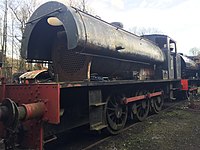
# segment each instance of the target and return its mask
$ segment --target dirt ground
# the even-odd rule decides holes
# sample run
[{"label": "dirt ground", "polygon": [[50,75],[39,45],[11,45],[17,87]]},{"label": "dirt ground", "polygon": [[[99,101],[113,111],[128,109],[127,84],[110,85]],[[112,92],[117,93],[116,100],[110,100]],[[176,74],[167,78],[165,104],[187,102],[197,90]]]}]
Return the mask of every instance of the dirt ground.
[{"label": "dirt ground", "polygon": [[166,111],[159,114],[160,115],[155,115],[147,119],[143,123],[138,123],[133,127],[125,131],[124,133],[114,136],[108,140],[92,148],[92,150],[200,150],[200,110],[198,106],[200,103],[198,100],[191,106],[193,107],[188,107],[188,101],[175,108]]}]

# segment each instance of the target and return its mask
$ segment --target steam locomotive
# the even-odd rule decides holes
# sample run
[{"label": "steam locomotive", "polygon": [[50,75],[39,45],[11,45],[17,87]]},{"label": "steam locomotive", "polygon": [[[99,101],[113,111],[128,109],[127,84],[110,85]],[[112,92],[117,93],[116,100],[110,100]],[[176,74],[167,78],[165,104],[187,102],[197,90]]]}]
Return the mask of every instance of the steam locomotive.
[{"label": "steam locomotive", "polygon": [[24,83],[18,84],[6,84],[3,79],[0,88],[0,99],[1,103],[0,108],[0,137],[4,139],[5,149],[15,148],[16,145],[22,148],[38,149],[42,150],[44,143],[50,140],[53,136],[68,130],[87,124],[90,126],[90,130],[100,131],[106,129],[113,134],[117,134],[125,126],[127,119],[137,119],[140,121],[144,120],[150,112],[157,113],[161,110],[165,99],[175,100],[179,96],[185,96],[196,93],[199,82],[199,66],[192,60],[184,56],[177,53],[176,42],[168,36],[159,34],[138,36],[127,31],[115,24],[111,24],[93,16],[83,12],[75,8],[68,7],[58,2],[47,2],[39,7],[30,18],[26,25],[25,32],[23,36],[22,49],[22,56],[29,62],[48,64],[48,69],[28,72],[22,75],[20,79]]}]

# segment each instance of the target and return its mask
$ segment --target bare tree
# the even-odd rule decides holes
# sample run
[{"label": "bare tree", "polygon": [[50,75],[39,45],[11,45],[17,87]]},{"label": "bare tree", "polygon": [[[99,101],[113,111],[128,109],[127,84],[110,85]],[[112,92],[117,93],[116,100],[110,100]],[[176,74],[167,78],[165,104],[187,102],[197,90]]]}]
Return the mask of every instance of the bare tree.
[{"label": "bare tree", "polygon": [[82,11],[87,13],[94,14],[94,11],[89,7],[88,0],[67,0],[67,4],[73,7],[77,8]]},{"label": "bare tree", "polygon": [[[23,35],[26,23],[34,10],[35,10],[36,6],[36,0],[13,0],[9,2],[9,7],[11,11],[15,18],[16,24],[16,28],[19,30],[16,30],[15,34],[15,38],[17,39],[21,46],[22,39],[22,35]],[[21,56],[20,54],[20,59],[19,70],[23,71],[24,70],[26,69],[25,60],[23,60]],[[21,55],[21,49],[20,47],[19,52]]]},{"label": "bare tree", "polygon": [[153,34],[163,34],[163,32],[156,28],[149,27],[147,28],[143,27],[139,27],[135,26],[135,27],[129,29],[129,31],[133,33],[138,35]]},{"label": "bare tree", "polygon": [[[0,22],[0,47],[2,47],[3,39],[2,35],[3,35],[2,22]],[[1,16],[0,19],[1,20],[2,20]]]},{"label": "bare tree", "polygon": [[200,55],[200,48],[194,47],[190,49],[189,52],[190,53],[194,56],[196,56]]},{"label": "bare tree", "polygon": [[6,0],[4,2],[4,8],[3,23],[3,34],[2,43],[2,47],[1,52],[2,50],[2,56],[1,57],[3,65],[5,65],[7,46],[7,24],[8,10],[8,1]]},{"label": "bare tree", "polygon": [[85,12],[87,12],[86,8],[86,4],[87,0],[81,0],[80,4],[81,3],[80,7],[81,5],[81,10]]},{"label": "bare tree", "polygon": [[[12,58],[12,68],[13,66],[13,61],[14,47],[14,39],[15,41],[14,36],[14,19],[12,19],[11,31],[12,41],[12,50],[11,54]],[[12,14],[12,18],[15,18],[13,16]]]}]

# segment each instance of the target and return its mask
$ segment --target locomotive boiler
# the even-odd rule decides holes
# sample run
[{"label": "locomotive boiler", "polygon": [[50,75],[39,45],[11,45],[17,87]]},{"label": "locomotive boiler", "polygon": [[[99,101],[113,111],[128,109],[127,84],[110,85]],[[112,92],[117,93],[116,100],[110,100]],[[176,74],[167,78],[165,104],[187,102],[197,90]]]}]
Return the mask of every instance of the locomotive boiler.
[{"label": "locomotive boiler", "polygon": [[181,55],[180,54],[181,59],[181,63],[182,67],[181,65],[182,78],[187,78],[185,79],[192,78],[198,78],[199,74],[199,67],[196,62],[192,60],[185,56]]},{"label": "locomotive boiler", "polygon": [[[23,40],[22,52],[24,57],[29,60],[33,60],[52,61],[54,72],[58,77],[59,81],[74,81],[90,79],[91,74],[93,78],[97,78],[93,76],[104,77],[122,79],[127,79],[134,78],[139,74],[140,78],[153,78],[153,71],[152,64],[162,64],[165,60],[165,55],[156,45],[149,41],[124,30],[119,27],[110,24],[93,16],[84,13],[76,9],[67,7],[61,3],[49,2],[38,9],[31,17],[27,24]],[[149,75],[147,76],[141,77],[145,73]]]},{"label": "locomotive boiler", "polygon": [[[159,34],[153,35],[138,36],[127,31],[118,26],[110,24],[100,19],[74,8],[69,7],[57,2],[47,2],[39,7],[32,15],[27,23],[23,37],[22,44],[22,56],[29,62],[48,64],[48,70],[32,71],[24,74],[20,76],[21,84],[6,84],[3,79],[0,88],[0,137],[4,139],[5,149],[15,148],[17,146],[21,148],[38,149],[42,150],[43,146],[49,141],[53,140],[56,135],[65,131],[84,125],[89,125],[90,130],[100,131],[105,129],[113,134],[117,134],[125,126],[127,119],[137,119],[141,121],[145,119],[149,113],[160,113],[165,99],[175,100],[178,95],[192,93],[196,93],[199,82],[198,74],[198,68],[193,69],[194,65],[189,66],[193,61],[188,62],[184,57],[177,54],[176,42],[168,36]],[[195,73],[185,75],[182,72],[189,69],[195,70]]]}]

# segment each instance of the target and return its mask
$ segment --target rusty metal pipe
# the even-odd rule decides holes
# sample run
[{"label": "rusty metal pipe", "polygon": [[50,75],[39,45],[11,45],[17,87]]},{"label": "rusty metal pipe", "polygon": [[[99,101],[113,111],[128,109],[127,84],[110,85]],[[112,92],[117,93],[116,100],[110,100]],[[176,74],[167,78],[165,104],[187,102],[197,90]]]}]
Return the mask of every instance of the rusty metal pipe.
[{"label": "rusty metal pipe", "polygon": [[18,107],[19,116],[19,120],[24,120],[26,116],[26,108],[22,106]]},{"label": "rusty metal pipe", "polygon": [[15,102],[10,99],[5,99],[0,105],[0,121],[2,121],[4,125],[8,127],[16,127],[18,123],[19,120],[23,121],[33,119],[42,117],[45,112],[45,104],[42,102],[33,103],[29,104],[24,104],[20,106],[17,106]]},{"label": "rusty metal pipe", "polygon": [[[24,104],[20,107],[24,107],[24,109],[22,108],[19,109],[22,111],[21,114],[21,118],[27,120],[37,118],[42,117],[45,111],[45,104],[43,102],[40,102],[36,103],[28,104]],[[25,108],[25,112],[24,114],[24,110]]]}]

